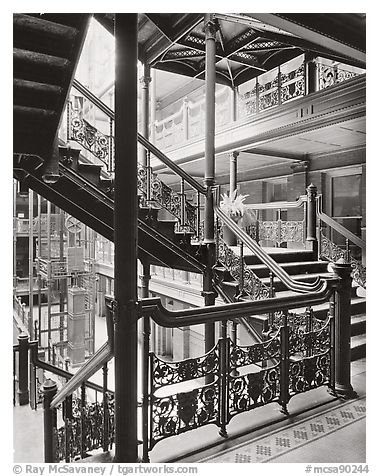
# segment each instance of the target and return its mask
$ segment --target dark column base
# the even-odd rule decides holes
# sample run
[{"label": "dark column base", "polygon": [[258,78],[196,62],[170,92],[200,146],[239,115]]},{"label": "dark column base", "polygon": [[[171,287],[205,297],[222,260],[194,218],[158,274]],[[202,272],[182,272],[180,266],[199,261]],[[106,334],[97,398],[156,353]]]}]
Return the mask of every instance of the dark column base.
[{"label": "dark column base", "polygon": [[334,388],[329,390],[329,393],[334,396],[338,398],[346,400],[351,399],[357,398],[358,394],[356,393],[351,385],[346,386],[344,385],[340,385],[336,384]]},{"label": "dark column base", "polygon": [[22,391],[18,390],[17,393],[18,393],[18,397],[19,405],[27,405],[29,402],[29,390],[26,390]]}]

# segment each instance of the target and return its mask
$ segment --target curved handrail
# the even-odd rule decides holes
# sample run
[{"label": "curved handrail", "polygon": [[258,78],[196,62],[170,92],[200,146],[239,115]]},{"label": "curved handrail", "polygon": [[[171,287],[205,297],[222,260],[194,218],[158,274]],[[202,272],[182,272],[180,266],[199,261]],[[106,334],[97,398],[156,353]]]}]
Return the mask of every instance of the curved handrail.
[{"label": "curved handrail", "polygon": [[[171,160],[148,140],[139,133],[137,135],[137,139],[140,144],[148,150],[175,173],[185,180],[193,188],[204,195],[206,194],[206,188],[200,184],[190,175],[174,162]],[[73,87],[75,88],[111,119],[115,120],[115,113],[110,108],[83,85],[75,79],[73,82]]]},{"label": "curved handrail", "polygon": [[70,395],[101,368],[106,363],[113,357],[113,352],[110,345],[107,341],[80,369],[62,388],[55,396],[51,403],[51,408],[57,407],[66,397]]},{"label": "curved handrail", "polygon": [[[262,338],[261,337],[254,327],[252,327],[250,323],[246,317],[241,317],[240,320],[245,327],[248,331],[258,342],[262,342]],[[216,283],[213,283],[213,286],[217,292],[222,298],[226,303],[230,303],[235,302],[225,293],[220,285]]]},{"label": "curved handrail", "polygon": [[297,200],[292,202],[283,201],[264,203],[245,204],[247,205],[244,206],[248,209],[258,210],[275,209],[280,209],[297,208],[302,207],[303,203],[307,201],[307,196],[305,195],[300,195]]},{"label": "curved handrail", "polygon": [[146,298],[139,301],[140,313],[143,316],[149,316],[158,324],[164,327],[171,328],[223,321],[235,318],[248,317],[253,314],[264,314],[272,311],[302,307],[314,305],[325,302],[330,297],[334,290],[336,278],[328,278],[322,280],[320,290],[306,294],[286,296],[282,298],[270,298],[266,300],[256,301],[247,301],[195,308],[176,311],[171,311],[163,307],[160,298]]},{"label": "curved handrail", "polygon": [[358,237],[342,225],[332,218],[322,212],[321,207],[321,200],[319,195],[317,198],[317,217],[326,224],[356,245],[362,249],[364,249],[366,244],[362,239]]},{"label": "curved handrail", "polygon": [[320,288],[320,279],[318,276],[314,283],[305,283],[297,281],[291,278],[291,276],[279,265],[246,233],[229,217],[222,211],[216,202],[214,208],[216,214],[251,251],[274,273],[287,287],[290,290],[303,293],[307,292],[314,291]]}]

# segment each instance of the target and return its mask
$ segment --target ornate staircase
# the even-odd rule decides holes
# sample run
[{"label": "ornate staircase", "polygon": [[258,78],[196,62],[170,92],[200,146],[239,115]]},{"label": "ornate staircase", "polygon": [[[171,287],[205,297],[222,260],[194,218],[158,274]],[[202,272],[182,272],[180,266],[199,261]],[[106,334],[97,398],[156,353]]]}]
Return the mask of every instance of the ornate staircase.
[{"label": "ornate staircase", "polygon": [[[293,250],[285,248],[266,248],[268,253],[294,280],[302,282],[313,282],[318,276],[326,277],[330,274],[328,261],[315,260],[313,251],[303,250]],[[351,338],[351,359],[355,360],[365,357],[366,349],[366,299],[359,295],[360,286],[353,282],[351,308],[352,315]],[[257,257],[248,249],[244,249],[244,260],[248,270],[258,277],[263,285],[269,287],[273,296],[284,297],[293,294],[293,291],[289,291],[281,280],[276,277],[271,277],[269,269],[259,261]],[[217,266],[216,271],[223,284],[223,288],[231,300],[247,300],[252,299],[244,293],[240,294],[240,284],[224,266]],[[261,336],[268,327],[268,316],[253,316],[251,320]],[[313,307],[315,319],[326,320],[329,305],[325,303]],[[231,250],[237,255],[241,252],[238,246],[230,246]]]},{"label": "ornate staircase", "polygon": [[[15,14],[14,19],[14,101],[14,176],[28,186],[108,239],[113,240],[113,207],[111,175],[104,174],[102,165],[90,163],[80,155],[80,150],[69,147],[54,149],[58,126],[62,117],[88,24],[89,15],[50,14],[46,15],[29,15]],[[159,180],[149,166],[139,169],[140,206],[138,224],[138,251],[140,259],[153,264],[202,273],[205,267],[199,238],[200,208],[199,192],[197,204],[189,203],[184,194],[184,180],[191,185],[190,177],[182,177],[182,192],[176,193]],[[276,278],[272,280],[268,268],[251,253],[244,251],[244,268],[253,283],[243,283],[236,281],[230,268],[220,261],[216,270],[224,299],[228,301],[267,298],[274,289],[277,296],[289,293],[284,284]],[[269,253],[288,275],[303,283],[312,282],[318,275],[327,273],[327,263],[315,260],[312,252]],[[364,299],[354,298],[353,328],[359,338],[365,328],[364,313]],[[47,183],[43,179],[46,163],[55,152],[59,153],[59,179],[54,183]],[[146,141],[141,143],[162,160],[169,160]],[[364,343],[360,340],[357,349],[352,352],[353,357],[361,356],[364,349]],[[265,329],[264,319],[256,319],[254,327],[260,331]],[[94,127],[83,122],[78,125],[82,129],[88,127],[89,134],[94,134]],[[175,173],[182,173],[175,164],[171,164]],[[112,111],[102,110],[107,113],[112,121]],[[95,106],[104,108],[97,99]],[[161,211],[168,210],[170,218]],[[321,309],[317,311],[322,316],[325,310]],[[69,130],[67,139],[73,139]],[[246,284],[250,285],[250,289],[245,290]],[[112,164],[111,152],[108,158]],[[235,249],[234,258],[239,254]],[[107,140],[111,143],[111,135]]]}]

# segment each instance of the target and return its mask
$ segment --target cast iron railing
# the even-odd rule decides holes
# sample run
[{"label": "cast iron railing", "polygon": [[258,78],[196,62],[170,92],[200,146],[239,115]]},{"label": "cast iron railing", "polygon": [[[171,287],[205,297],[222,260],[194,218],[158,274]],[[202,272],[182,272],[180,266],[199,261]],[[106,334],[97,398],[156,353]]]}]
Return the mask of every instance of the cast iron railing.
[{"label": "cast iron railing", "polygon": [[[203,356],[178,362],[166,362],[149,350],[149,332],[145,333],[144,346],[144,367],[148,369],[148,386],[144,391],[148,396],[144,401],[143,415],[145,432],[144,445],[144,460],[148,461],[148,453],[160,440],[209,424],[214,424],[219,427],[221,436],[227,436],[227,425],[234,416],[272,402],[278,402],[284,413],[288,413],[287,403],[295,395],[323,385],[334,388],[334,306],[332,300],[327,319],[323,321],[316,320],[310,307],[303,313],[288,310],[328,300],[331,295],[330,282],[317,292],[288,299],[272,299],[250,303],[241,303],[184,311],[168,311],[161,306],[159,299],[145,299],[141,301],[142,315],[153,320],[162,327],[175,327],[215,321],[222,321],[222,336],[213,348]],[[233,317],[237,318],[272,311],[276,318],[269,331],[267,341],[249,346],[240,346],[233,342],[227,334],[227,321]],[[297,301],[296,305],[288,305],[291,299]]]},{"label": "cast iron railing", "polygon": [[[365,257],[365,248],[366,244],[363,240],[347,229],[335,220],[322,212],[322,197],[318,195],[317,200],[318,234],[319,252],[320,259],[324,259],[336,263],[339,259],[350,263],[352,268],[352,277],[355,282],[366,289],[366,267],[364,263]],[[345,243],[345,247],[343,248],[334,243],[327,235],[327,228],[331,229],[344,239]],[[355,257],[351,256],[351,246],[355,246],[358,251]]]},{"label": "cast iron railing", "polygon": [[[72,389],[74,383],[74,390],[64,391],[60,403],[56,405],[56,413],[52,430],[52,435],[54,442],[54,461],[73,461],[79,457],[84,458],[89,452],[100,448],[104,451],[111,449],[114,441],[114,392],[108,389],[108,371],[107,362],[110,357],[108,344],[104,345],[86,364],[91,368],[90,373],[86,372],[84,378],[77,382],[76,376],[63,368],[58,361],[54,366],[42,360],[38,355],[38,341],[29,341],[27,334],[21,334],[19,340],[19,344],[13,346],[13,404],[16,405],[18,394],[20,404],[29,403],[32,409],[36,410],[43,402],[50,380],[46,378],[46,374],[58,380],[65,389]],[[88,381],[90,377],[102,368],[103,383],[101,385]],[[28,395],[27,399],[22,400],[24,395]],[[29,371],[25,369],[25,365],[29,366]],[[100,359],[101,365],[97,364]]]},{"label": "cast iron railing", "polygon": [[[199,236],[201,196],[205,194],[205,188],[190,175],[173,162],[157,148],[141,135],[138,133],[138,141],[146,150],[147,165],[138,164],[138,188],[142,195],[142,205],[149,205],[154,204],[169,211],[178,221],[178,230],[192,232],[195,236]],[[83,118],[83,104],[74,105],[72,101],[67,104],[66,141],[74,140],[85,148],[94,157],[105,166],[108,173],[113,174],[114,170],[114,153],[113,146],[114,112],[86,88],[74,79],[73,88],[77,90],[109,119],[109,134],[104,134]],[[180,191],[176,192],[166,185],[153,171],[151,160],[152,155],[177,175],[180,180]],[[193,190],[189,193],[196,198],[191,201],[187,198],[188,189]]]},{"label": "cast iron railing", "polygon": [[[226,87],[218,89],[215,94],[216,130],[224,129],[233,124],[233,120],[245,120],[262,112],[289,102],[306,94],[305,77],[305,69],[304,54],[280,66],[260,75],[246,84],[241,92],[237,92],[235,118],[231,113],[231,105],[234,100],[231,89]],[[204,136],[205,101],[203,97],[196,101],[192,101],[186,97],[180,102],[175,104],[177,111],[152,124],[152,134],[158,147],[164,149],[180,147],[186,141],[197,140]],[[317,68],[317,90],[321,90],[359,75],[363,72],[356,68],[350,68],[346,65],[334,63],[319,57],[314,60]]]},{"label": "cast iron railing", "polygon": [[[142,440],[144,461],[148,461],[149,451],[161,440],[212,423],[219,427],[221,436],[226,437],[229,423],[236,415],[273,402],[278,403],[284,413],[288,413],[288,404],[293,396],[324,385],[337,392],[346,374],[340,370],[346,359],[344,353],[345,345],[335,346],[335,335],[340,343],[349,337],[350,315],[350,294],[344,291],[350,286],[349,265],[336,264],[336,275],[322,281],[317,291],[257,301],[248,301],[175,311],[169,311],[163,307],[159,298],[141,299],[138,304],[138,316],[145,320],[142,359]],[[56,385],[50,380],[43,382],[42,389],[44,402],[46,462],[59,461],[85,457],[92,449],[104,447],[108,449],[114,434],[113,415],[114,407],[113,398],[108,389],[105,370],[103,387],[89,383],[88,379],[111,358],[113,349],[113,300],[107,297],[107,322],[109,329],[108,342],[74,375],[41,361],[37,355],[37,340],[26,346],[26,352],[31,352],[30,386],[32,407],[37,405],[37,384],[34,376],[37,368],[50,372],[65,382],[58,394]],[[221,337],[212,349],[202,356],[178,362],[166,362],[150,350],[150,319],[160,326],[172,328],[215,322],[221,322]],[[227,335],[228,321],[263,314],[273,315],[264,341],[250,346],[240,346]],[[329,301],[328,317],[318,320],[312,311],[312,307]],[[25,339],[22,338],[14,352],[25,348]],[[92,390],[101,394],[102,398],[91,395]],[[20,367],[18,380],[25,374]]]},{"label": "cast iron railing", "polygon": [[314,283],[308,283],[295,280],[277,263],[258,245],[254,239],[253,239],[242,229],[227,215],[219,208],[217,194],[216,192],[216,197],[214,203],[214,209],[217,217],[236,235],[239,240],[243,242],[245,246],[251,250],[263,264],[265,264],[274,275],[278,277],[281,282],[285,284],[288,289],[297,292],[308,292],[319,289],[320,285],[320,280],[318,277]]},{"label": "cast iron railing", "polygon": [[[251,217],[251,224],[245,227],[246,233],[259,243],[266,242],[272,242],[275,246],[279,246],[285,243],[296,243],[305,246],[306,240],[306,230],[307,196],[303,195],[293,202],[276,202],[256,204],[246,204],[247,212]],[[282,220],[283,213],[293,209],[302,209],[302,220]],[[274,220],[264,220],[263,213],[269,211],[276,214],[277,218]]]}]

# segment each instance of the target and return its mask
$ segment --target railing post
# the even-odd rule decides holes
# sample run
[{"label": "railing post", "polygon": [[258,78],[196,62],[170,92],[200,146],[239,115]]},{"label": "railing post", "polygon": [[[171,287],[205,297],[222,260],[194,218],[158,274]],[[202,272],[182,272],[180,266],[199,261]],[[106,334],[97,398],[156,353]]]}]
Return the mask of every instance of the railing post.
[{"label": "railing post", "polygon": [[19,381],[18,396],[20,405],[25,405],[29,403],[29,398],[28,375],[28,364],[29,340],[29,335],[23,332],[18,335],[19,353]]},{"label": "railing post", "polygon": [[80,445],[80,449],[81,459],[85,458],[86,454],[86,432],[87,430],[85,422],[85,417],[86,395],[86,387],[84,383],[81,385],[80,392]]},{"label": "railing post", "polygon": [[227,420],[228,412],[228,384],[229,362],[229,357],[230,353],[229,348],[229,341],[227,337],[227,321],[221,321],[221,338],[219,342],[220,348],[219,376],[220,382],[220,417],[219,425],[220,423],[220,428],[219,435],[225,438],[228,436],[226,429]]},{"label": "railing post", "polygon": [[180,196],[181,198],[181,213],[180,217],[181,225],[181,231],[183,231],[185,227],[186,223],[186,203],[185,186],[185,182],[183,178],[182,177],[181,182]]},{"label": "railing post", "polygon": [[50,407],[53,398],[57,391],[57,385],[54,381],[47,379],[44,383],[41,389],[43,394],[44,422],[44,463],[54,463],[56,460],[56,429],[57,425],[56,416],[56,409]]},{"label": "railing post", "polygon": [[347,398],[351,398],[355,396],[351,383],[351,371],[350,367],[351,361],[351,350],[350,346],[351,334],[351,285],[352,281],[351,274],[352,269],[350,264],[341,259],[331,265],[334,272],[340,279],[335,292],[335,299],[334,306],[335,318],[334,322],[335,328],[335,380],[334,393],[340,397]]},{"label": "railing post", "polygon": [[288,415],[288,411],[287,406],[289,398],[289,336],[289,329],[287,320],[288,312],[286,309],[284,312],[284,324],[280,327],[281,347],[281,352],[280,375],[280,396],[281,412]]},{"label": "railing post", "polygon": [[304,54],[305,72],[305,94],[307,95],[312,93],[317,90],[317,68],[316,57],[314,53],[308,52]]},{"label": "railing post", "polygon": [[102,447],[104,452],[108,451],[109,445],[109,419],[108,396],[108,367],[106,363],[102,368],[103,372],[103,436]]},{"label": "railing post", "polygon": [[187,97],[184,97],[183,100],[183,129],[184,141],[188,141],[189,137],[189,126],[188,122],[189,108],[189,102]]},{"label": "railing post", "polygon": [[316,218],[317,216],[316,211],[317,189],[316,185],[310,184],[307,188],[307,234],[306,239],[308,243],[307,243],[310,248],[313,252],[313,253],[317,253],[317,248],[316,225]]},{"label": "railing post", "polygon": [[72,394],[66,397],[64,404],[64,411],[65,433],[65,462],[70,462],[71,456],[71,434],[72,422],[71,424],[72,416]]}]

